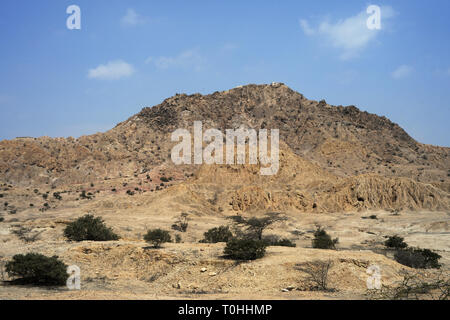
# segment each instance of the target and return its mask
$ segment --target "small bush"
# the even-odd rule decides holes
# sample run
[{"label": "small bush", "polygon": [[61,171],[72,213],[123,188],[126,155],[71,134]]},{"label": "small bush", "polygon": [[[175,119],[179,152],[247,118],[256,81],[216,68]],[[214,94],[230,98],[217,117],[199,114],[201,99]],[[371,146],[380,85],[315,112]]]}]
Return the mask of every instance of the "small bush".
[{"label": "small bush", "polygon": [[224,255],[231,259],[238,260],[253,260],[261,258],[265,255],[266,246],[265,242],[260,240],[246,239],[232,239],[228,241],[224,250]]},{"label": "small bush", "polygon": [[172,241],[169,232],[161,229],[156,229],[152,230],[148,230],[147,234],[144,236],[144,240],[150,243],[152,243],[155,248],[160,248],[162,243],[170,242]]},{"label": "small bush", "polygon": [[276,242],[271,244],[273,246],[279,246],[292,247],[296,247],[296,244],[290,240],[286,238],[282,239],[281,239]]},{"label": "small bush", "polygon": [[23,284],[30,284],[47,286],[50,285],[64,285],[69,276],[66,271],[67,270],[67,266],[55,256],[51,257],[47,257],[41,254],[33,253],[29,253],[25,255],[20,254],[13,257],[13,260],[6,264],[6,272],[12,277],[18,277],[17,282]]},{"label": "small bush", "polygon": [[54,198],[58,200],[62,200],[62,195],[61,197],[60,192],[54,192],[53,194]]},{"label": "small bush", "polygon": [[328,287],[328,277],[329,271],[332,267],[334,263],[330,260],[326,261],[314,261],[295,265],[295,269],[307,274],[308,276],[307,280],[309,281],[309,290],[311,290],[334,291]]},{"label": "small bush", "polygon": [[296,244],[290,240],[286,238],[281,238],[277,236],[273,235],[269,236],[265,236],[263,239],[267,246],[279,246],[292,247],[296,247]]},{"label": "small bush", "polygon": [[96,217],[88,214],[67,225],[64,231],[64,235],[70,240],[77,241],[91,240],[92,241],[105,241],[118,240],[119,236],[112,231],[112,229],[106,226],[103,221],[100,217]]},{"label": "small bush", "polygon": [[92,195],[91,193],[87,193],[86,195],[86,191],[83,190],[80,194],[80,198],[83,199],[91,200],[92,199]]},{"label": "small bush", "polygon": [[175,223],[171,226],[172,229],[178,231],[182,232],[186,232],[188,227],[188,214],[186,213],[182,213]]},{"label": "small bush", "polygon": [[164,176],[159,179],[163,182],[169,182],[170,181],[166,176],[165,178]]},{"label": "small bush", "polygon": [[402,271],[403,279],[394,285],[388,286],[383,285],[380,290],[370,290],[366,293],[371,300],[449,300],[450,296],[450,278],[444,272],[432,275],[428,274],[423,274],[419,272],[410,273],[406,271]]},{"label": "small bush", "polygon": [[330,235],[327,234],[325,230],[319,227],[314,233],[314,239],[312,240],[312,244],[313,248],[326,249],[335,249],[335,246],[338,242],[338,238],[334,239],[332,239]]},{"label": "small bush", "polygon": [[200,241],[203,243],[209,243],[228,242],[233,236],[233,235],[228,226],[219,226],[221,227],[216,227],[211,229],[204,233],[204,239]]},{"label": "small bush", "polygon": [[394,258],[397,262],[406,266],[413,268],[418,268],[422,269],[433,268],[439,269],[441,265],[437,262],[441,257],[440,255],[428,249],[412,248],[404,250],[399,250],[395,253]]},{"label": "small bush", "polygon": [[399,249],[403,249],[407,247],[408,245],[404,242],[404,238],[395,235],[390,237],[384,242],[385,246],[389,248]]}]

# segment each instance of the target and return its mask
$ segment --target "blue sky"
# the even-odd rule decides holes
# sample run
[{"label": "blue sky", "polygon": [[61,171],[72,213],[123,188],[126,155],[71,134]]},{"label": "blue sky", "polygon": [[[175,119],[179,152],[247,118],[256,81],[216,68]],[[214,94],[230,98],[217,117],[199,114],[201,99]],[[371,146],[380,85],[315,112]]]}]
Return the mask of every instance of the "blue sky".
[{"label": "blue sky", "polygon": [[[155,105],[176,93],[210,93],[249,83],[283,82],[311,99],[324,99],[335,105],[355,105],[365,111],[386,116],[403,127],[407,132],[420,142],[450,147],[450,41],[450,2],[446,0],[426,1],[276,1],[191,1],[43,0],[39,1],[1,0],[0,8],[0,139],[9,139],[19,136],[78,136],[107,130],[136,113],[143,107]],[[381,7],[381,30],[369,30],[365,25],[367,7],[372,4]],[[68,30],[66,8],[73,3],[81,8],[81,30]]]}]

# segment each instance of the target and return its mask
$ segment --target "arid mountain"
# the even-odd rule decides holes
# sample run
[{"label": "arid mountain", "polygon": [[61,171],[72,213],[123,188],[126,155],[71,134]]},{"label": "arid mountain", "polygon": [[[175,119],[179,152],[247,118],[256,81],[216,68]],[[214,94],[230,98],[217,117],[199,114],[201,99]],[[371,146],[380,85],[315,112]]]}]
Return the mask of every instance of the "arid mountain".
[{"label": "arid mountain", "polygon": [[[75,186],[87,191],[94,184],[97,190],[124,192],[132,186],[141,192],[162,190],[160,176],[171,177],[169,185],[178,184],[182,186],[169,188],[168,193],[197,192],[197,198],[186,196],[185,201],[195,203],[210,202],[217,211],[247,211],[265,209],[327,212],[375,209],[421,209],[442,210],[449,209],[450,163],[450,148],[425,145],[414,140],[402,128],[383,117],[361,111],[354,106],[332,106],[323,101],[311,101],[283,84],[276,83],[269,85],[249,85],[207,95],[195,94],[191,95],[179,94],[167,99],[157,106],[145,108],[139,113],[106,132],[78,138],[21,138],[0,142],[0,182],[7,186],[23,188],[67,188]],[[174,144],[169,137],[176,128],[192,129],[193,121],[202,121],[205,128],[232,129],[241,127],[258,129],[279,129],[281,142],[280,169],[277,175],[264,177],[256,173],[257,165],[232,166],[226,165],[176,166],[171,162],[170,153]]]}]

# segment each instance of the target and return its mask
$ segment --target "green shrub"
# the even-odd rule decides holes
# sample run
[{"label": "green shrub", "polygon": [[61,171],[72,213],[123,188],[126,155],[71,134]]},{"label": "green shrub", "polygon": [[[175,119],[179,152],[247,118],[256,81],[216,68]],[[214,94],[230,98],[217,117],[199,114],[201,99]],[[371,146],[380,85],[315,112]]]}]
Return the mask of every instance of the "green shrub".
[{"label": "green shrub", "polygon": [[152,243],[155,248],[160,248],[162,243],[171,242],[171,237],[168,231],[160,229],[156,229],[152,230],[148,230],[147,234],[144,236],[144,240],[150,243]]},{"label": "green shrub", "polygon": [[395,235],[390,237],[384,242],[385,246],[389,248],[402,249],[406,248],[408,245],[404,242],[404,238]]},{"label": "green shrub", "polygon": [[312,240],[312,244],[313,248],[326,249],[335,249],[335,246],[338,242],[338,238],[334,239],[332,239],[330,235],[327,234],[325,230],[319,227],[314,233],[314,239]]},{"label": "green shrub", "polygon": [[245,239],[232,239],[228,241],[224,250],[224,255],[231,259],[238,260],[253,260],[261,258],[265,255],[266,246],[265,242],[261,240]]},{"label": "green shrub", "polygon": [[402,250],[398,250],[394,255],[394,259],[399,263],[412,268],[421,268],[419,269],[435,268],[439,269],[441,265],[437,262],[441,257],[440,255],[428,249],[412,248]]},{"label": "green shrub", "polygon": [[106,226],[103,221],[100,217],[96,217],[88,214],[67,225],[64,231],[64,235],[70,240],[77,241],[91,240],[92,241],[105,241],[118,240],[119,236],[112,231],[112,229]]},{"label": "green shrub", "polygon": [[204,239],[199,242],[205,243],[209,243],[228,242],[233,236],[233,235],[228,226],[219,226],[221,227],[216,227],[208,230],[208,231],[204,233]]},{"label": "green shrub", "polygon": [[50,285],[65,285],[66,281],[69,276],[67,273],[67,266],[55,256],[51,257],[47,257],[41,254],[35,253],[29,253],[25,255],[19,254],[14,256],[12,261],[8,262],[5,267],[6,272],[12,277],[17,277],[16,282],[22,284],[30,284],[47,286]]}]

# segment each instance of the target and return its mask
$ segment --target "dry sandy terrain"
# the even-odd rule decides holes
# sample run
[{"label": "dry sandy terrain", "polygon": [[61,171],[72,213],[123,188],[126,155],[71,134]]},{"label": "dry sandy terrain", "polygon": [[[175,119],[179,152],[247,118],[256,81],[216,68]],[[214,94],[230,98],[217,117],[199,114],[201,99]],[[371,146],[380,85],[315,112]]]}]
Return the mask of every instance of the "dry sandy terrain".
[{"label": "dry sandy terrain", "polygon": [[[381,267],[383,284],[390,285],[401,279],[401,271],[410,269],[395,262],[390,253],[382,249],[385,236],[397,234],[403,237],[408,244],[434,250],[440,254],[444,272],[449,275],[450,259],[450,225],[448,212],[402,212],[398,215],[383,211],[327,214],[301,213],[286,213],[288,220],[276,224],[264,232],[289,238],[297,244],[297,248],[281,247],[269,247],[264,258],[250,262],[236,263],[222,257],[224,244],[198,244],[204,232],[210,228],[230,223],[223,214],[209,215],[191,214],[187,233],[180,233],[183,242],[165,244],[162,249],[153,249],[141,239],[146,229],[160,227],[168,230],[178,216],[165,209],[160,202],[142,207],[152,195],[135,195],[131,204],[129,196],[115,197],[111,195],[92,200],[76,201],[80,207],[76,208],[69,200],[64,207],[38,214],[32,209],[9,216],[0,225],[0,251],[3,261],[9,260],[16,253],[38,252],[48,255],[57,255],[68,265],[78,265],[81,269],[82,291],[70,291],[64,288],[55,288],[44,289],[26,286],[0,286],[0,299],[365,299],[367,273],[365,268],[374,263]],[[64,239],[63,230],[66,223],[89,211],[103,217],[106,223],[122,236],[122,240],[109,242],[69,242]],[[306,275],[294,268],[295,264],[309,261],[330,259],[335,263],[330,272],[330,286],[338,290],[334,292],[304,291]],[[338,250],[311,249],[312,234],[317,225],[321,225],[334,237],[339,237]],[[13,231],[23,227],[27,228],[26,235],[37,235],[36,241],[26,242],[20,239]],[[122,203],[124,209],[103,209],[104,203],[114,199],[116,204]],[[160,192],[161,201],[169,201],[171,194],[170,189]],[[376,215],[378,219],[366,219],[370,215]]]}]

